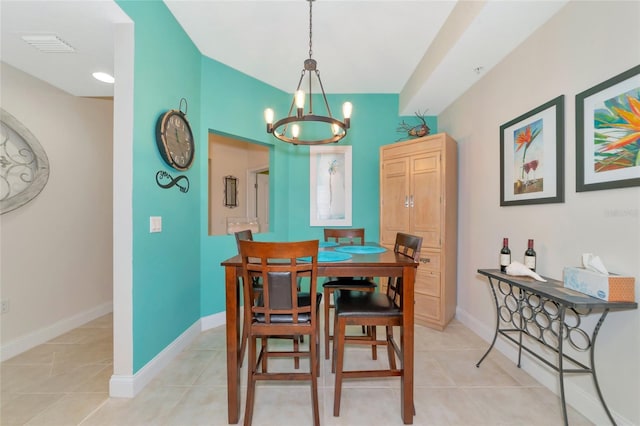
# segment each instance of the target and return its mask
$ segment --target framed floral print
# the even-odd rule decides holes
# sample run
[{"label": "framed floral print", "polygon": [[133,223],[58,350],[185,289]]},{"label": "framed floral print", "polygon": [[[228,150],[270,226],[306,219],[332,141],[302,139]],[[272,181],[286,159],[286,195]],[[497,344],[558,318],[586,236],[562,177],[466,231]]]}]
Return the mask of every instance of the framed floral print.
[{"label": "framed floral print", "polygon": [[352,226],[352,146],[310,146],[310,226]]},{"label": "framed floral print", "polygon": [[500,205],[505,206],[564,202],[564,180],[563,176],[564,158],[564,94],[502,125],[500,131]]},{"label": "framed floral print", "polygon": [[576,191],[580,192],[636,186],[640,186],[640,64],[581,93],[576,96]]}]

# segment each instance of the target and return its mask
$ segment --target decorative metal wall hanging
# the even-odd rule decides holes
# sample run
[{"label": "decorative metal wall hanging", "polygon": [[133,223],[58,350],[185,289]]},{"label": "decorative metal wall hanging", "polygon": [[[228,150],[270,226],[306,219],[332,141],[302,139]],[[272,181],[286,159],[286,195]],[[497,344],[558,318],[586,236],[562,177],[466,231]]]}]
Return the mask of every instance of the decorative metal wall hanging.
[{"label": "decorative metal wall hanging", "polygon": [[224,206],[226,207],[233,208],[238,207],[237,191],[238,189],[238,178],[230,175],[223,178],[224,184]]},{"label": "decorative metal wall hanging", "polygon": [[431,130],[426,123],[425,117],[426,113],[422,113],[418,112],[414,113],[421,123],[416,125],[411,125],[407,123],[403,120],[398,126],[397,131],[401,133],[406,133],[408,138],[417,138],[429,135]]},{"label": "decorative metal wall hanging", "polygon": [[3,109],[1,109],[0,153],[0,214],[14,210],[34,199],[42,190],[48,182],[49,172],[49,162],[45,151],[36,138],[29,130],[14,117]]},{"label": "decorative metal wall hanging", "polygon": [[189,180],[187,176],[183,175],[178,176],[174,179],[168,172],[164,171],[158,171],[156,175],[156,181],[157,185],[164,189],[168,189],[174,186],[176,186],[184,193],[188,192],[189,188]]}]

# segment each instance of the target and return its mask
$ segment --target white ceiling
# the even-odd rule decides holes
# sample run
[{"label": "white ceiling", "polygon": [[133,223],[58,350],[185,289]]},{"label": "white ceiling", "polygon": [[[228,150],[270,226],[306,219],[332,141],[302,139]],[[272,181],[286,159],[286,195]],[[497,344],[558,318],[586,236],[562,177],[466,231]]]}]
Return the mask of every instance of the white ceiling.
[{"label": "white ceiling", "polygon": [[[562,7],[568,0],[545,1],[501,0],[478,1],[390,0],[314,0],[313,5],[313,51],[326,93],[391,93],[400,95],[400,115],[410,115],[419,111],[436,116]],[[76,96],[113,96],[113,86],[93,80],[91,73],[98,70],[113,73],[114,29],[116,24],[131,21],[114,2],[110,0],[58,1],[0,0],[1,60]],[[289,93],[295,89],[305,60],[309,55],[309,2],[302,0],[164,0],[167,6],[203,54]],[[28,34],[53,34],[76,49],[76,53],[42,53],[20,38]]]}]

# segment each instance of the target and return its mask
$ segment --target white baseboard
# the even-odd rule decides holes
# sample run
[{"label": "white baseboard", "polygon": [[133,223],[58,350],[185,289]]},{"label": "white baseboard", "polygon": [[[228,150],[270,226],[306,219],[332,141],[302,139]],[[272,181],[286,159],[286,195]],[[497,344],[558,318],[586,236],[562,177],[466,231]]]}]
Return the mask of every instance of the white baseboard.
[{"label": "white baseboard", "polygon": [[186,330],[137,372],[133,375],[112,375],[109,385],[109,393],[111,397],[124,398],[133,398],[152,380],[174,359],[187,347],[196,339],[201,332],[201,328],[202,318],[195,322]]},{"label": "white baseboard", "polygon": [[[207,316],[201,318],[201,331],[204,331],[221,326],[226,324],[226,313],[225,311]],[[240,315],[242,315],[242,311],[241,309]]]},{"label": "white baseboard", "polygon": [[81,326],[88,322],[107,314],[113,311],[113,303],[109,302],[73,316],[59,321],[46,327],[4,344],[0,349],[0,361],[5,361],[11,358],[59,336],[65,333]]},{"label": "white baseboard", "polygon": [[[573,383],[565,375],[565,396],[567,404],[572,407],[595,424],[609,424],[610,422],[598,398],[588,393],[582,388]],[[521,368],[556,395],[560,395],[558,374],[545,366],[540,361],[523,351],[523,360]],[[464,310],[459,307],[456,310],[456,318],[483,339],[490,343],[495,333],[495,328],[487,326]],[[517,362],[518,351],[515,345],[498,335],[494,348],[511,360]],[[608,407],[617,424],[622,425],[633,425],[630,420],[612,411],[610,406]],[[594,384],[590,381],[590,385]]]}]

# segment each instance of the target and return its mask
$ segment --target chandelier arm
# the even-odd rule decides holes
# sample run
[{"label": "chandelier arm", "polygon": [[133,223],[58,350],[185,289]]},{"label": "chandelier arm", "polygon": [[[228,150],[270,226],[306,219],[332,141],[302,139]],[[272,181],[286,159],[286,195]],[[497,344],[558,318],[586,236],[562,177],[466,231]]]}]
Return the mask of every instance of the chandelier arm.
[{"label": "chandelier arm", "polygon": [[333,118],[331,112],[326,95],[323,86],[320,76],[319,71],[315,70],[316,75],[319,83],[324,101],[328,114],[329,118]]},{"label": "chandelier arm", "polygon": [[[289,111],[288,112],[287,116],[292,116],[292,112],[294,108],[295,102],[295,92],[296,92],[300,89],[306,71],[307,70],[303,69],[296,89],[293,96]],[[288,127],[288,122],[283,129],[283,133],[285,133]],[[274,131],[275,133],[276,126],[274,126]]]}]

